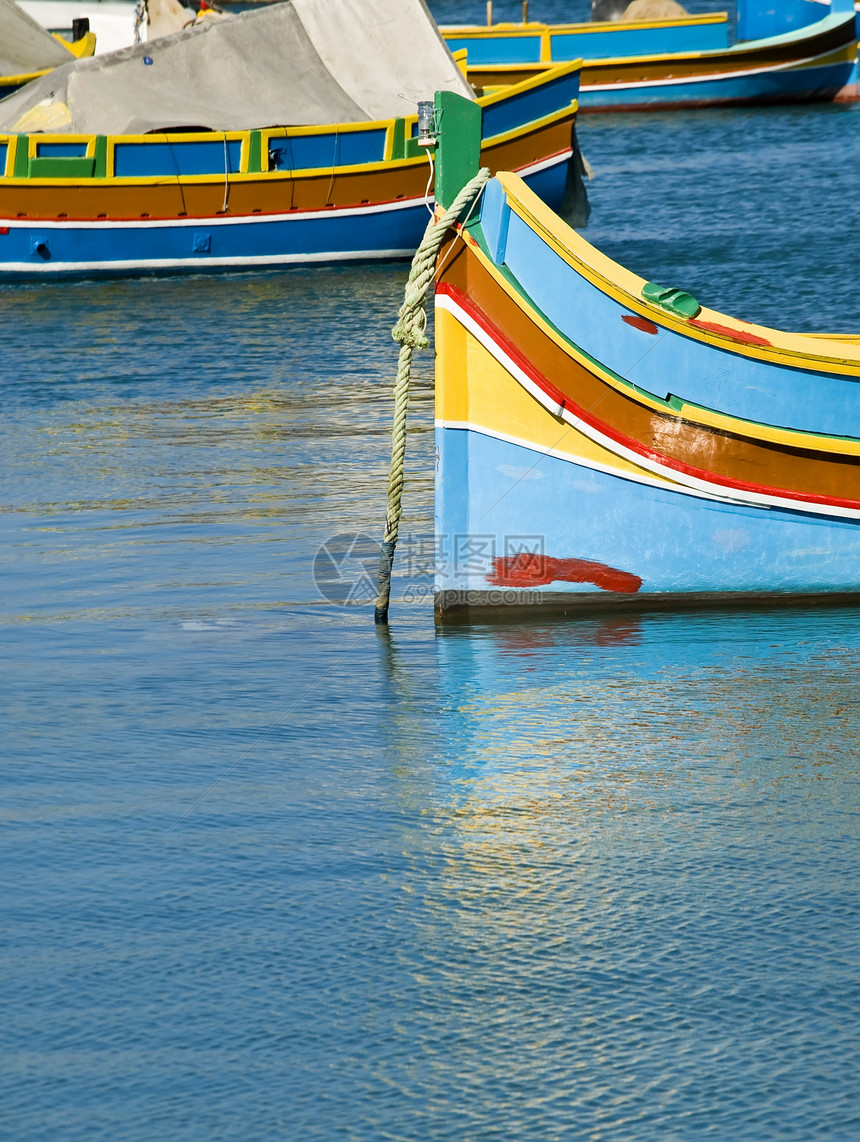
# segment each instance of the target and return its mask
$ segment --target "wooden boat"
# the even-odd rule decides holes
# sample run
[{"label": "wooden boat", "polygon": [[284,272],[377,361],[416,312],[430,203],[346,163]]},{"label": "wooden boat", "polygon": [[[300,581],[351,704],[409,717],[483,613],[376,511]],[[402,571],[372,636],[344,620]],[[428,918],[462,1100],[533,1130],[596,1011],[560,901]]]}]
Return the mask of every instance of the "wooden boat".
[{"label": "wooden boat", "polygon": [[24,85],[73,59],[93,56],[96,40],[86,24],[78,26],[79,34],[72,40],[50,34],[12,0],[0,0],[0,100]]},{"label": "wooden boat", "polygon": [[857,38],[853,0],[833,0],[829,5],[818,0],[739,0],[738,41],[730,46],[725,13],[676,20],[579,24],[551,26],[536,24],[441,29],[452,51],[467,50],[468,79],[478,89],[486,90],[540,74],[542,70],[569,57],[583,58],[579,110],[656,110],[717,105],[805,101],[852,100],[858,98]]},{"label": "wooden boat", "polygon": [[[33,277],[260,268],[299,263],[411,257],[427,221],[428,163],[416,140],[416,115],[387,121],[314,128],[272,128],[267,130],[126,136],[0,135],[0,280]],[[484,117],[482,161],[494,169],[515,168],[539,196],[559,208],[567,185],[578,84],[578,64],[562,67],[549,85],[537,78],[480,101]]]},{"label": "wooden boat", "polygon": [[[436,293],[437,607],[440,613],[525,606],[574,609],[697,605],[720,602],[860,596],[860,339],[780,332],[708,310],[682,290],[647,282],[605,257],[552,213],[514,174],[500,173],[488,183],[473,217],[441,251]],[[477,162],[446,159],[447,135],[438,153],[437,210],[451,202]]]},{"label": "wooden boat", "polygon": [[[0,108],[19,133],[0,133],[0,278],[252,268],[332,260],[410,257],[426,225],[429,166],[426,151],[417,141],[417,115],[402,114],[411,104],[401,96],[403,76],[381,91],[372,88],[359,106],[346,90],[348,77],[323,74],[310,84],[310,67],[323,68],[318,52],[279,85],[244,94],[246,70],[237,66],[236,99],[221,95],[230,78],[217,69],[209,92],[195,92],[186,100],[164,97],[170,77],[187,84],[185,68],[159,69],[164,60],[200,41],[243,46],[242,64],[255,58],[271,22],[295,20],[298,2],[236,17],[201,31],[184,32],[118,53],[119,65],[109,57],[91,61],[89,102],[83,103],[78,87],[63,79],[14,97]],[[481,99],[484,161],[494,169],[515,168],[546,201],[559,205],[566,188],[578,89],[578,61]],[[115,113],[110,95],[115,88],[126,105],[123,124],[141,123],[141,133],[105,134],[100,129]],[[253,123],[258,115],[287,118],[293,105],[306,125],[229,129],[229,123]],[[454,88],[471,90],[433,28]],[[125,82],[132,63],[131,80],[145,87],[150,73],[159,79],[147,106]],[[198,116],[216,115],[216,98],[224,100],[217,130],[190,130]],[[367,107],[397,107],[397,116],[368,120],[361,112]],[[323,121],[333,108],[356,115],[356,121]],[[89,129],[82,132],[66,121],[74,111]],[[112,67],[123,65],[122,84],[114,83]],[[170,115],[177,131],[156,129]],[[355,83],[366,82],[357,68]]]}]

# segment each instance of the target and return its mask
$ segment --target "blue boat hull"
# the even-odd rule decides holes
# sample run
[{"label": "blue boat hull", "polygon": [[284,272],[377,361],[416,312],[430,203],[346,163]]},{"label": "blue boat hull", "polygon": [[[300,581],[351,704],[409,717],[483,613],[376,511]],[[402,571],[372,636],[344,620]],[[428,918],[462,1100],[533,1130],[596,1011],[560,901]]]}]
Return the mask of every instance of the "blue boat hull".
[{"label": "blue boat hull", "polygon": [[[860,521],[736,504],[627,479],[469,429],[440,426],[435,430],[441,476],[436,495],[438,562],[435,590],[442,609],[523,604],[592,609],[600,604],[635,605],[729,600],[860,595]],[[519,585],[493,575],[496,563],[530,551],[536,553],[534,585]],[[541,580],[541,560],[546,556],[559,563],[580,568],[581,582]]]},{"label": "blue boat hull", "polygon": [[858,78],[856,62],[842,61],[820,67],[810,67],[722,77],[635,85],[589,85],[581,87],[580,106],[581,111],[622,111],[632,109],[664,109],[676,106],[686,107],[778,103],[796,101],[825,101],[838,98],[843,91],[853,99]]}]

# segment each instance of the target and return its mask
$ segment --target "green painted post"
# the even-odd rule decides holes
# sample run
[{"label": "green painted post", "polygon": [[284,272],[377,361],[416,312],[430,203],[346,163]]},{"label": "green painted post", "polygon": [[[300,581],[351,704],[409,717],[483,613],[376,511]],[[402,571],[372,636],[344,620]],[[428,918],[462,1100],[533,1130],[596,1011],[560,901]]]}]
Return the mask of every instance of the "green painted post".
[{"label": "green painted post", "polygon": [[95,139],[94,152],[94,177],[99,178],[107,178],[107,173],[108,141],[106,136],[102,135],[98,135]]},{"label": "green painted post", "polygon": [[247,173],[259,173],[263,171],[262,158],[262,138],[260,130],[252,130],[249,134]]},{"label": "green painted post", "polygon": [[405,157],[405,120],[401,117],[395,119],[393,124],[391,153],[390,158],[393,160],[398,160]]},{"label": "green painted post", "polygon": [[16,178],[25,178],[29,177],[29,136],[25,135],[20,135],[16,138],[13,177]]},{"label": "green painted post", "polygon": [[436,127],[438,140],[436,150],[435,202],[447,209],[467,183],[477,174],[480,167],[482,113],[479,104],[452,92],[440,91],[435,94]]}]

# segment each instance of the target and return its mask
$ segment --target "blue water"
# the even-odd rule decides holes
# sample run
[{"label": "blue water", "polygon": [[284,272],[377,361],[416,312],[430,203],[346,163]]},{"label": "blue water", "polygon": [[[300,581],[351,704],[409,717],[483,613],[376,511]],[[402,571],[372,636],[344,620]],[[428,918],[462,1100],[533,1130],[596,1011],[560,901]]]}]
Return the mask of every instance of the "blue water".
[{"label": "blue water", "polygon": [[[858,936],[858,612],[852,609],[733,612],[434,628],[428,593],[432,548],[432,355],[418,355],[403,526],[390,634],[376,632],[368,606],[329,603],[313,582],[316,553],[337,535],[381,532],[396,347],[389,334],[404,285],[404,267],[371,266],[239,276],[0,289],[2,672],[0,1137],[16,1140],[547,1140],[860,1139]],[[584,119],[580,141],[595,170],[589,238],[634,269],[745,318],[804,328],[860,329],[854,267],[859,109],[828,107]],[[346,565],[362,598],[361,562]]]}]

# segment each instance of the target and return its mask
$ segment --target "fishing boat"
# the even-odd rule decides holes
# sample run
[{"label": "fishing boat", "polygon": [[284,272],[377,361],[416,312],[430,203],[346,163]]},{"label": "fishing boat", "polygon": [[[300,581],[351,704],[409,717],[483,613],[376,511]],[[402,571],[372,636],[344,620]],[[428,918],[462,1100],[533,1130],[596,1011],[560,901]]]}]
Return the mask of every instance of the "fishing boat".
[{"label": "fishing boat", "polygon": [[[58,71],[0,104],[0,278],[253,268],[308,262],[410,257],[425,226],[432,171],[418,133],[417,104],[441,85],[474,101],[472,91],[419,0],[374,0],[364,6],[366,21],[330,22],[327,0],[298,0],[200,26]],[[578,61],[481,99],[484,161],[494,169],[516,168],[540,196],[560,207],[568,182],[579,72]]]},{"label": "fishing boat", "polygon": [[[642,279],[605,256],[556,216],[514,173],[499,173],[487,183],[477,207],[454,233],[436,263],[436,604],[439,614],[491,612],[507,608],[604,609],[860,597],[860,338],[781,332],[711,311],[682,289]],[[449,131],[437,151],[437,211],[449,205],[477,168],[477,147],[468,161],[450,150],[460,145]]]},{"label": "fishing boat", "polygon": [[737,42],[730,45],[726,13],[671,20],[619,21],[550,26],[530,23],[441,29],[452,51],[467,50],[467,72],[471,83],[481,91],[538,75],[566,58],[582,58],[580,111],[664,110],[685,107],[806,101],[846,101],[858,98],[857,38],[853,0],[779,0],[738,0]]},{"label": "fishing boat", "polygon": [[95,49],[96,40],[87,23],[78,22],[75,26],[72,40],[50,34],[12,0],[0,0],[0,99],[11,94],[27,83],[72,60],[92,56]]}]

